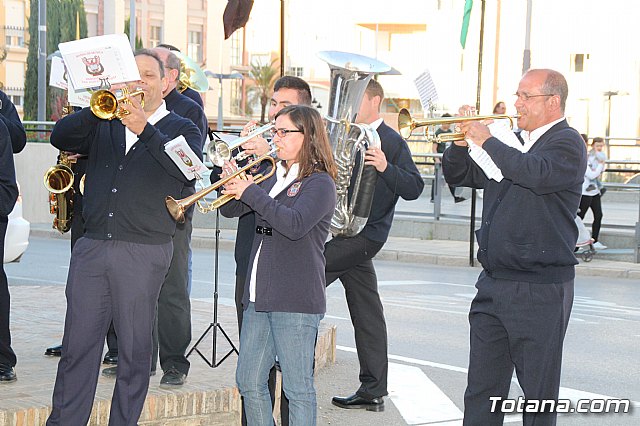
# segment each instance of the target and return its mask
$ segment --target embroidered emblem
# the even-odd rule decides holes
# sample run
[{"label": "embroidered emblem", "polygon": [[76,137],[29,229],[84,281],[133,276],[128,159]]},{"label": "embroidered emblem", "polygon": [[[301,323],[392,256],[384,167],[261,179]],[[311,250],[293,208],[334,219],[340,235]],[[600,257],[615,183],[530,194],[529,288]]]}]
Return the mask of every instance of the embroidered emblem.
[{"label": "embroidered emblem", "polygon": [[301,182],[296,182],[290,186],[287,192],[287,196],[289,197],[293,197],[297,195],[299,191],[301,186]]}]

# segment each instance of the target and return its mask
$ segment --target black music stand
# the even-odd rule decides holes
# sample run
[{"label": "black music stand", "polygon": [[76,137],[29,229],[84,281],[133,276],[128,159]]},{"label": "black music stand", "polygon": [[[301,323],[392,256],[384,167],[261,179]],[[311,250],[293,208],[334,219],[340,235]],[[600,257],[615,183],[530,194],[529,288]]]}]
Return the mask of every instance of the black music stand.
[{"label": "black music stand", "polygon": [[[218,264],[219,242],[220,229],[219,224],[219,209],[216,209],[215,247],[214,268],[214,282],[213,305],[213,320],[194,345],[189,351],[185,357],[189,357],[193,351],[196,351],[200,356],[211,368],[215,368],[222,364],[232,353],[239,353],[236,347],[218,321],[218,277],[219,269]],[[217,362],[217,334],[218,329],[223,335],[232,348]],[[212,331],[212,349],[211,362],[197,347],[206,336],[211,329]]]}]

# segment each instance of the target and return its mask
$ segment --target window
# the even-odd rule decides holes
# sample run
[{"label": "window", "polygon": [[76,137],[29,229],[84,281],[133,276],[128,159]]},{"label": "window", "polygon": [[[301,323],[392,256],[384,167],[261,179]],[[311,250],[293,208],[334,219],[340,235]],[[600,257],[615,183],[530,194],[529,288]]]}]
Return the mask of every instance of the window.
[{"label": "window", "polygon": [[244,30],[243,28],[242,31],[235,31],[231,37],[231,62],[230,60],[231,65],[242,65],[242,45],[241,34]]},{"label": "window", "polygon": [[238,79],[231,79],[231,95],[230,99],[231,109],[231,113],[237,115],[244,115],[242,109],[242,80]]},{"label": "window", "polygon": [[587,62],[589,58],[589,54],[572,54],[571,57],[571,71],[576,72],[580,72],[580,73],[585,71],[586,62]]},{"label": "window", "polygon": [[25,42],[25,28],[22,27],[8,26],[3,27],[5,34],[5,42],[6,46],[15,47],[26,47]]},{"label": "window", "polygon": [[162,43],[162,27],[157,25],[151,25],[150,28],[149,42],[151,48],[155,47],[160,44]]},{"label": "window", "polygon": [[188,38],[187,55],[192,59],[197,62],[201,63],[203,59],[202,33],[202,29],[200,28],[196,30],[189,30],[188,34]]},{"label": "window", "polygon": [[299,77],[303,77],[304,73],[304,68],[302,67],[289,67],[287,74],[287,75]]},{"label": "window", "polygon": [[22,96],[17,95],[13,95],[10,97],[13,104],[17,107],[23,106],[22,105]]}]

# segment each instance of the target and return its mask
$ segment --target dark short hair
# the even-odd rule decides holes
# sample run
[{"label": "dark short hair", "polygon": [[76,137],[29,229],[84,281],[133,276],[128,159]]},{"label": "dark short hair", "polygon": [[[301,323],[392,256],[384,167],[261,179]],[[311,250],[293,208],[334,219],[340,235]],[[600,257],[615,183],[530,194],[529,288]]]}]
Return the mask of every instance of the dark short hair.
[{"label": "dark short hair", "polygon": [[335,180],[337,174],[337,170],[325,124],[321,115],[315,108],[305,105],[291,105],[282,109],[276,114],[275,119],[281,116],[287,116],[291,121],[294,126],[304,134],[304,140],[297,160],[299,164],[299,171],[298,178],[303,178],[308,176],[315,172],[326,172]]},{"label": "dark short hair", "polygon": [[155,47],[159,47],[167,49],[172,51],[176,51],[180,52],[180,50],[176,47],[172,45],[163,43],[159,44]]},{"label": "dark short hair", "polygon": [[134,52],[134,57],[139,56],[143,56],[141,55],[148,56],[154,58],[157,62],[159,66],[160,74],[161,78],[165,78],[165,69],[163,61],[162,61],[156,53],[149,49],[139,49]]},{"label": "dark short hair", "polygon": [[445,113],[440,116],[444,118],[448,117],[452,117],[453,116],[449,113]]},{"label": "dark short hair", "polygon": [[604,138],[600,137],[594,137],[592,140],[592,144],[599,143],[605,143]]},{"label": "dark short hair", "polygon": [[276,81],[274,85],[274,93],[282,89],[292,89],[297,91],[298,103],[302,105],[311,105],[312,97],[310,87],[307,82],[302,79],[298,77],[292,76],[283,76]]},{"label": "dark short hair", "polygon": [[372,78],[369,82],[365,91],[366,94],[371,98],[378,96],[380,97],[381,103],[384,98],[384,91],[382,87],[378,81]]}]

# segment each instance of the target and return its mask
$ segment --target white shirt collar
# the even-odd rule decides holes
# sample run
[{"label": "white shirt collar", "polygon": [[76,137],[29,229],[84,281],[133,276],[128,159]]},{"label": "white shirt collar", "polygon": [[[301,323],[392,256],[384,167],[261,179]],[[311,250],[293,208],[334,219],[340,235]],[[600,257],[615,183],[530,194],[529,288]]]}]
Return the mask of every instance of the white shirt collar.
[{"label": "white shirt collar", "polygon": [[[163,100],[159,107],[148,117],[147,122],[154,125],[163,118],[170,113],[167,109],[165,101]],[[138,141],[138,136],[125,127],[125,137],[126,141],[125,154],[129,152],[130,148]]]},{"label": "white shirt collar", "polygon": [[556,120],[538,128],[530,132],[525,130],[522,131],[520,135],[524,143],[525,152],[528,152],[535,142],[543,135],[552,127],[556,124],[566,119],[564,116]]},{"label": "white shirt collar", "polygon": [[380,125],[382,124],[383,120],[383,118],[380,118],[369,124],[369,126],[375,130],[377,130]]},{"label": "white shirt collar", "polygon": [[276,164],[276,175],[277,181],[271,189],[269,194],[272,198],[279,194],[283,189],[290,185],[293,181],[297,179],[298,174],[299,170],[299,164],[295,163],[291,165],[288,172],[282,160]]}]

